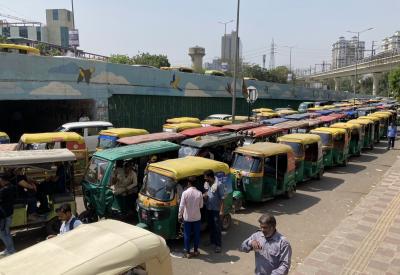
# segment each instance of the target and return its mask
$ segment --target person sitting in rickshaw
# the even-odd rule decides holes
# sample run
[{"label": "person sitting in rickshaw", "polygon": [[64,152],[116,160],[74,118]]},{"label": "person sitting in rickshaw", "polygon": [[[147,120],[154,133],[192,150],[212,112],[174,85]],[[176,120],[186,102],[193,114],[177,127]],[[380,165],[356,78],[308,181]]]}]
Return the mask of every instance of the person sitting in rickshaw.
[{"label": "person sitting in rickshaw", "polygon": [[116,161],[116,167],[113,173],[111,183],[111,187],[113,191],[118,204],[122,210],[133,210],[134,201],[138,191],[137,188],[137,174],[134,170],[131,163],[127,162],[124,164],[122,160]]}]

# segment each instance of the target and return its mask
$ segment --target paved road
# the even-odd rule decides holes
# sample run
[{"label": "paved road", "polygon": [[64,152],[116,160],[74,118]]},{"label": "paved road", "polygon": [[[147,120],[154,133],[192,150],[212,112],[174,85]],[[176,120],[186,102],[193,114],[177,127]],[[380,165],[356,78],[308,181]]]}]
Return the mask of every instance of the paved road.
[{"label": "paved road", "polygon": [[[367,151],[360,157],[351,159],[347,167],[340,167],[328,170],[321,181],[314,180],[300,185],[294,198],[288,200],[281,198],[262,203],[248,205],[246,209],[233,216],[233,226],[223,235],[223,253],[215,255],[210,248],[202,246],[201,257],[194,259],[173,258],[174,273],[179,275],[190,274],[251,274],[254,267],[254,254],[241,253],[237,249],[241,242],[256,230],[258,225],[257,220],[262,213],[269,212],[277,216],[278,230],[289,238],[293,248],[292,266],[296,266],[325,238],[327,234],[339,224],[355,206],[362,196],[368,193],[394,161],[399,153],[397,150],[385,151],[386,142],[382,142],[372,151]],[[21,249],[41,240],[45,235],[42,230],[26,232],[19,232],[16,237],[16,247]],[[182,250],[182,241],[175,241],[170,243],[172,251],[176,254]],[[205,232],[202,237],[203,244],[208,239]]]}]

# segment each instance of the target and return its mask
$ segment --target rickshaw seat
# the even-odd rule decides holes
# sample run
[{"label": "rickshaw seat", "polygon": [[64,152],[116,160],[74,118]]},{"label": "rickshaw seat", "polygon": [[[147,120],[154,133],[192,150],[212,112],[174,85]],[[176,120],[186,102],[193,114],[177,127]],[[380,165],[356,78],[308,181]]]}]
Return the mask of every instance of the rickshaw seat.
[{"label": "rickshaw seat", "polygon": [[74,197],[72,193],[64,193],[60,194],[55,194],[51,196],[51,199],[54,204],[58,204],[61,203],[74,201]]}]

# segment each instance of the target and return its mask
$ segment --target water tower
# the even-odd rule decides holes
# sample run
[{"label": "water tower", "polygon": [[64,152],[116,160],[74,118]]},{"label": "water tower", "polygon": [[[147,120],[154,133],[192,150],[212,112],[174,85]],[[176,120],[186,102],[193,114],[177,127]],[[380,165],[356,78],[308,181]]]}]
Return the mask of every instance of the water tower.
[{"label": "water tower", "polygon": [[189,53],[188,53],[191,58],[192,62],[192,68],[193,68],[195,72],[201,72],[202,70],[203,57],[205,56],[205,48],[197,46],[189,48]]}]

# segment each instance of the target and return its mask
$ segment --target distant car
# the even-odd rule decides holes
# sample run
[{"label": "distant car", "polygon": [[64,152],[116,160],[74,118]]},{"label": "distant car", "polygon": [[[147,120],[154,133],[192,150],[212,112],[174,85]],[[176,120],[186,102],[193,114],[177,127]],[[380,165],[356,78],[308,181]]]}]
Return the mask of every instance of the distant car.
[{"label": "distant car", "polygon": [[223,120],[230,120],[232,116],[233,115],[225,114],[212,114],[214,115],[210,115],[204,119],[207,120],[218,119]]},{"label": "distant car", "polygon": [[308,112],[307,111],[308,108],[312,108],[315,107],[315,102],[303,102],[299,105],[298,110],[300,113],[304,112]]},{"label": "distant car", "polygon": [[85,141],[87,147],[89,152],[95,152],[98,140],[98,136],[100,131],[109,129],[113,128],[113,124],[109,122],[103,121],[86,121],[82,122],[73,122],[64,124],[55,131],[62,132],[75,132],[79,134],[84,137]]}]

